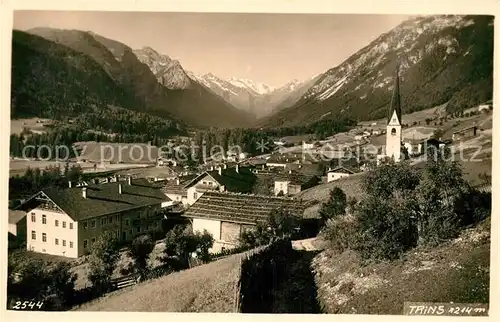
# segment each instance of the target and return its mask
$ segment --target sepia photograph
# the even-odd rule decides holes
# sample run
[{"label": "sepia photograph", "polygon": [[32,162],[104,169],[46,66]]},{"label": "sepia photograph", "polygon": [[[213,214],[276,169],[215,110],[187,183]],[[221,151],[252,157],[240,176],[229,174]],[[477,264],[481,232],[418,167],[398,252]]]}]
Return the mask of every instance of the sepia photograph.
[{"label": "sepia photograph", "polygon": [[490,273],[492,200],[494,15],[444,14],[321,13],[14,10],[10,30],[10,126],[8,191],[7,289],[5,307],[8,311],[178,312],[488,316],[490,311]]}]

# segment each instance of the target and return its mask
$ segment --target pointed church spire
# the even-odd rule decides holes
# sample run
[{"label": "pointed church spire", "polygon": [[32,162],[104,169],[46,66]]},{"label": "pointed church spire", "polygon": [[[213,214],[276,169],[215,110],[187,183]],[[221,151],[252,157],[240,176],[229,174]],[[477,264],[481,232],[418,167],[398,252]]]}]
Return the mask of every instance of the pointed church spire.
[{"label": "pointed church spire", "polygon": [[388,112],[388,123],[390,122],[391,118],[395,111],[398,118],[398,120],[402,125],[401,112],[400,90],[399,85],[399,62],[397,62],[395,80],[394,88],[393,90],[391,102]]}]

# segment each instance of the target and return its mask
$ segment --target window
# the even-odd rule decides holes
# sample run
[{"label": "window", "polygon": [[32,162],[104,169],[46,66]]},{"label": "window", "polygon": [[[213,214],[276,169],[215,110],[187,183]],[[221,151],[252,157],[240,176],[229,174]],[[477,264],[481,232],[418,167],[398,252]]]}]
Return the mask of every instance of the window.
[{"label": "window", "polygon": [[66,228],[66,223],[64,220],[62,223],[62,227],[65,228]]},{"label": "window", "polygon": [[125,219],[125,226],[128,226],[129,224],[129,219]]},{"label": "window", "polygon": [[55,238],[55,245],[59,245],[59,239],[57,238]]},{"label": "window", "polygon": [[32,222],[36,222],[36,217],[35,213],[31,213],[31,220]]},{"label": "window", "polygon": [[197,192],[193,193],[193,198],[196,199],[197,199],[197,193],[195,193]]},{"label": "window", "polygon": [[46,214],[45,216],[43,213],[42,218],[42,224],[46,224],[47,222]]},{"label": "window", "polygon": [[73,223],[69,223],[69,229],[73,229]]},{"label": "window", "polygon": [[96,226],[96,222],[97,221],[93,220],[91,222],[91,228],[95,228]]},{"label": "window", "polygon": [[96,238],[94,236],[91,240],[92,243],[95,243],[96,242]]},{"label": "window", "polygon": [[32,230],[31,233],[31,238],[32,240],[36,240],[36,232]]},{"label": "window", "polygon": [[116,215],[115,217],[115,221],[118,221],[116,222],[120,221],[120,215]]},{"label": "window", "polygon": [[85,229],[85,231],[88,227],[88,223],[87,222],[83,222],[83,229]]},{"label": "window", "polygon": [[55,220],[55,226],[58,227],[59,225],[59,221],[57,220]]},{"label": "window", "polygon": [[141,232],[141,228],[139,225],[136,229],[137,233],[140,233]]},{"label": "window", "polygon": [[85,250],[88,246],[88,240],[84,240],[83,243],[83,247]]},{"label": "window", "polygon": [[47,242],[47,234],[46,233],[42,233],[42,242]]},{"label": "window", "polygon": [[111,224],[113,222],[113,218],[111,215],[108,219],[108,223]]},{"label": "window", "polygon": [[101,225],[105,225],[107,222],[107,218],[101,218]]},{"label": "window", "polygon": [[391,136],[392,134],[393,136],[396,135],[396,129],[394,128],[392,128],[391,132]]},{"label": "window", "polygon": [[69,247],[72,248],[73,248],[73,243],[71,240],[69,243]]},{"label": "window", "polygon": [[66,247],[66,240],[63,240],[62,242],[62,246],[65,247]]}]

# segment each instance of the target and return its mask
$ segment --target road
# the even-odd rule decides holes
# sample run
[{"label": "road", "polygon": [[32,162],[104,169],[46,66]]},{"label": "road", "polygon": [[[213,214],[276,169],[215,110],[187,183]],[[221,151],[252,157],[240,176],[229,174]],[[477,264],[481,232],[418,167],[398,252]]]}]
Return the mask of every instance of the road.
[{"label": "road", "polygon": [[323,248],[319,245],[320,243],[318,237],[314,237],[312,238],[300,240],[296,240],[292,241],[292,245],[293,249],[297,250],[301,250],[312,251],[320,250]]}]

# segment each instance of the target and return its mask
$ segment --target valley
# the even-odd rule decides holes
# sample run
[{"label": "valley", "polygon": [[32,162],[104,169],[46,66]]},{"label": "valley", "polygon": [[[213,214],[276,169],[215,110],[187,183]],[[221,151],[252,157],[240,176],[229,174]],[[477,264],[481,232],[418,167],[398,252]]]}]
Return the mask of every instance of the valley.
[{"label": "valley", "polygon": [[[255,14],[257,28],[244,30],[243,21],[251,25],[252,15],[215,20],[210,14],[191,17],[182,13],[159,13],[131,32],[129,14],[139,20],[139,13],[111,13],[123,34],[71,23],[55,28],[48,19],[44,25],[13,29],[9,188],[9,222],[7,308],[14,310],[26,297],[46,304],[42,310],[60,311],[381,314],[403,314],[404,301],[423,301],[489,304],[493,137],[493,16],[440,15],[406,17],[397,23],[381,17],[347,16],[337,21],[319,19],[314,30],[305,25],[298,31],[293,23],[271,26],[269,18]],[[344,57],[328,60],[323,71],[317,74],[322,51],[341,51],[366,20],[375,25],[389,21],[387,30]],[[321,28],[324,38],[314,38]],[[251,76],[266,75],[262,81]]]}]

